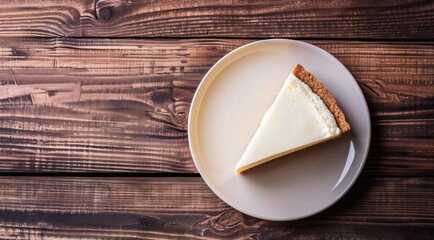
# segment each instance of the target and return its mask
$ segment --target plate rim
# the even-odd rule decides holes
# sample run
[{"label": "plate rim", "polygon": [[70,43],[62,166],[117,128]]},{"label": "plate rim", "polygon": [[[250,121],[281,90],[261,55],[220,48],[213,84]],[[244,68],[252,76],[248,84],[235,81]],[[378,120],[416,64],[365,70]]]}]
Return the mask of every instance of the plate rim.
[{"label": "plate rim", "polygon": [[[279,38],[271,38],[273,39],[268,39],[250,42],[234,49],[221,58],[209,69],[200,82],[192,99],[189,111],[187,125],[189,149],[195,166],[201,177],[210,189],[224,202],[238,211],[253,217],[266,220],[275,221],[291,221],[306,218],[314,215],[327,209],[332,206],[342,198],[352,187],[359,177],[366,162],[370,147],[371,141],[371,118],[369,108],[365,96],[356,80],[349,70],[334,56],[325,50],[313,44],[298,40]],[[193,124],[192,116],[196,105],[198,104],[198,96],[201,91],[203,91],[204,86],[213,72],[219,65],[238,52],[246,48],[256,45],[267,43],[301,44],[309,48],[313,48],[321,52],[326,55],[337,64],[342,66],[345,72],[351,76],[355,89],[361,95],[364,109],[368,114],[368,132],[366,148],[364,149],[364,155],[357,171],[349,183],[341,193],[332,201],[321,208],[310,213],[302,215],[296,217],[276,218],[266,216],[262,216],[253,212],[239,210],[232,202],[227,199],[222,197],[222,193],[216,189],[210,184],[211,180],[207,177],[199,163],[198,158],[199,158],[193,146],[192,134]]]}]

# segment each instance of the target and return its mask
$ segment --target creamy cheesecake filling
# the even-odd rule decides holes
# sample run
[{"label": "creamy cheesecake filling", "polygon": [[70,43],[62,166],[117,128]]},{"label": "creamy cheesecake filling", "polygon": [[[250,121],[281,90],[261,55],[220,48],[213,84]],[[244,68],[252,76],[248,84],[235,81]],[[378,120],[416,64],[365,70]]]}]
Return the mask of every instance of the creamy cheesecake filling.
[{"label": "creamy cheesecake filling", "polygon": [[313,92],[309,86],[299,79],[292,73],[291,73],[287,80],[286,86],[287,85],[289,89],[297,90],[303,92],[307,98],[307,101],[311,103],[313,109],[321,116],[323,125],[325,130],[331,135],[339,134],[341,132],[336,122],[334,117],[325,104],[318,95]]},{"label": "creamy cheesecake filling", "polygon": [[237,164],[235,171],[238,174],[246,170],[279,157],[305,148],[338,136],[341,132],[332,114],[318,95],[313,92],[310,87],[291,73],[280,90],[275,100],[264,116],[260,125],[241,158]]}]

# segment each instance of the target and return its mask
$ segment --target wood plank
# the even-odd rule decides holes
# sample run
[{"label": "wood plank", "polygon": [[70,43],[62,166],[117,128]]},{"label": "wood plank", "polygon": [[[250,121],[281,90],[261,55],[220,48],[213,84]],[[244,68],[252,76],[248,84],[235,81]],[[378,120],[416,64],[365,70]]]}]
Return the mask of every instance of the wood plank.
[{"label": "wood plank", "polygon": [[71,0],[66,3],[61,1],[43,1],[31,0],[27,1],[13,0],[0,3],[0,37],[162,37],[224,37],[267,38],[274,37],[307,38],[384,39],[416,39],[434,40],[434,2],[419,0],[391,0],[378,2],[368,1],[283,1],[279,0],[265,1],[222,1],[218,0],[186,1],[164,0],[156,1],[92,0]]},{"label": "wood plank", "polygon": [[351,191],[336,204],[324,212],[303,220],[284,222],[274,222],[261,220],[242,214],[228,206],[212,193],[200,178],[70,178],[56,177],[0,177],[0,233],[3,239],[10,237],[34,238],[99,239],[107,238],[116,239],[159,238],[181,239],[188,238],[201,239],[205,238],[254,239],[286,238],[305,239],[314,239],[321,238],[325,232],[333,239],[399,239],[408,237],[420,239],[434,238],[434,178],[372,178],[366,175],[361,177]]},{"label": "wood plank", "polygon": [[[155,41],[132,39],[0,39],[0,171],[39,172],[182,172],[189,173],[196,172],[188,148],[186,128],[188,110],[194,92],[199,82],[208,69],[227,52],[252,40],[234,40],[208,39]],[[346,65],[360,85],[370,107],[373,130],[371,149],[365,171],[377,175],[433,176],[434,172],[434,70],[434,44],[320,41],[311,42],[330,52]]]}]

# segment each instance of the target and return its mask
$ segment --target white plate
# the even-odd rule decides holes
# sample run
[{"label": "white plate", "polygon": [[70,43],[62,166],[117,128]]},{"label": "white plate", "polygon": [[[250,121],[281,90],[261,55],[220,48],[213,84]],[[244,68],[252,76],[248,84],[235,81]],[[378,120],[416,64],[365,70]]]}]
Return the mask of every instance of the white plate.
[{"label": "white plate", "polygon": [[[213,66],[202,80],[193,99],[189,116],[188,131],[190,148],[196,167],[207,184],[220,198],[235,209],[252,216],[269,220],[294,220],[312,215],[332,205],[348,191],[361,171],[368,152],[371,130],[369,113],[365,99],[357,83],[348,70],[335,58],[325,51],[313,45],[298,41],[281,39],[272,39],[248,44],[237,49],[226,55]],[[278,91],[292,69],[298,62],[324,83],[337,100],[352,128],[351,132],[340,138],[270,162],[250,170],[242,175],[235,175],[234,170],[236,164],[256,130],[261,118],[276,96]]]}]

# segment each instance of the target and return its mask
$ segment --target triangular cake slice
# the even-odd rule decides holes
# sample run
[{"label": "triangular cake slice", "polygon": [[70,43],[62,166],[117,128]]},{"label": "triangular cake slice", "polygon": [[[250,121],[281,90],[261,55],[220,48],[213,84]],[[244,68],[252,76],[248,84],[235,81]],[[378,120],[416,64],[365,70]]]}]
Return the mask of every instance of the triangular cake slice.
[{"label": "triangular cake slice", "polygon": [[301,65],[297,64],[289,76],[280,90],[276,98],[264,116],[261,123],[236,166],[235,172],[239,174],[249,169],[287,154],[295,152],[317,144],[337,137],[349,131],[350,127],[349,123],[345,120],[345,116],[337,104],[335,99],[319,80],[318,80],[310,73],[305,70]]}]

